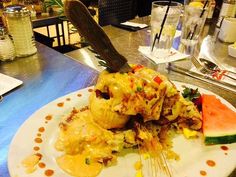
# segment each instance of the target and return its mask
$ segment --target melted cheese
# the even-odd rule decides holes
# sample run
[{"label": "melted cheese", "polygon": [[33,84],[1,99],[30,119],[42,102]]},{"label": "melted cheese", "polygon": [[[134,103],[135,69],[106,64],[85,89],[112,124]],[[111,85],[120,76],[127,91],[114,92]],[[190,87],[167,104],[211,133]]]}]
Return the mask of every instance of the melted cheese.
[{"label": "melted cheese", "polygon": [[70,155],[64,155],[58,158],[57,159],[57,163],[61,169],[62,169],[69,174],[76,177],[94,177],[98,175],[101,171],[103,167],[104,166],[100,163],[96,162],[90,160],[88,155],[84,154],[79,154],[77,155],[72,156]]},{"label": "melted cheese", "polygon": [[[134,73],[123,73],[125,74],[117,73],[109,73],[105,71],[101,73],[101,74],[96,85],[95,90],[98,90],[102,92],[109,93],[110,97],[106,102],[110,107],[110,111],[117,112],[124,115],[134,115],[141,114],[144,118],[145,121],[156,119],[154,120],[158,120],[162,109],[162,105],[166,92],[166,77],[159,74],[151,69],[143,68]],[[163,82],[157,84],[154,80],[156,76],[160,77]],[[96,99],[102,99],[101,97]]]},{"label": "melted cheese", "polygon": [[64,150],[67,154],[75,154],[79,153],[84,150],[86,144],[87,145],[95,146],[97,145],[102,146],[100,145],[106,146],[106,141],[107,141],[113,138],[113,133],[107,130],[102,128],[95,123],[93,121],[89,110],[86,111],[78,113],[74,119],[69,124],[65,123],[66,125],[65,129],[61,129],[58,140],[57,141],[55,145],[56,149],[62,151],[60,150]]}]

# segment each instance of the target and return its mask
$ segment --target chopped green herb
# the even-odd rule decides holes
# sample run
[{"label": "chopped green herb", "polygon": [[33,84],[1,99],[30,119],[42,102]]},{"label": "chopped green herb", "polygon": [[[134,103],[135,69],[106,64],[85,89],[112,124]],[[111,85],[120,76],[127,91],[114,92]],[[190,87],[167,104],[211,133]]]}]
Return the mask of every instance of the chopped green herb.
[{"label": "chopped green herb", "polygon": [[87,158],[86,157],[85,162],[87,165],[90,165],[90,160],[91,159]]},{"label": "chopped green herb", "polygon": [[193,101],[198,98],[202,96],[201,95],[198,90],[198,88],[194,90],[194,89],[186,87],[183,91],[182,95],[186,100]]},{"label": "chopped green herb", "polygon": [[139,92],[143,91],[142,90],[142,87],[139,87],[138,85],[137,90]]}]

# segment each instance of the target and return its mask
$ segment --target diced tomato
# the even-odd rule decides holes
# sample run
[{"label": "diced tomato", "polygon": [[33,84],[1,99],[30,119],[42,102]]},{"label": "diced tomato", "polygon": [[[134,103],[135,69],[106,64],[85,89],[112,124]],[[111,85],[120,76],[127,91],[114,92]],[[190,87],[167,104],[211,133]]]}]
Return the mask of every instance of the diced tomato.
[{"label": "diced tomato", "polygon": [[153,80],[157,83],[159,84],[163,82],[161,78],[158,76],[156,76]]},{"label": "diced tomato", "polygon": [[144,66],[139,64],[138,64],[133,67],[132,68],[133,72],[135,72],[139,70],[140,69],[144,68]]}]

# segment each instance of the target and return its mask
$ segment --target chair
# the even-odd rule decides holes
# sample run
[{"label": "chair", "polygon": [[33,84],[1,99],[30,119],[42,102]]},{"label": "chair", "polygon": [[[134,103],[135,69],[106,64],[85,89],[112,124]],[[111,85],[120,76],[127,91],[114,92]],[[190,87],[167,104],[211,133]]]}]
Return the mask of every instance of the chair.
[{"label": "chair", "polygon": [[35,40],[51,48],[53,47],[53,45],[54,39],[44,35],[35,31],[34,30],[34,34]]},{"label": "chair", "polygon": [[103,26],[113,24],[118,24],[134,18],[137,14],[137,0],[99,0],[98,3],[98,19],[99,25]]},{"label": "chair", "polygon": [[151,10],[152,2],[153,1],[155,0],[138,0],[137,11],[138,16],[141,17],[147,16],[151,14]]}]

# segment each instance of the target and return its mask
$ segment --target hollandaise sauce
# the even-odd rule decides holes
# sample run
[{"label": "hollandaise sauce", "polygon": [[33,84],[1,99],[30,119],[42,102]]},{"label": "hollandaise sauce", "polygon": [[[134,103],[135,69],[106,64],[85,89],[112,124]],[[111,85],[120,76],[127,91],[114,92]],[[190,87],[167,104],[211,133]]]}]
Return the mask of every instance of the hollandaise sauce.
[{"label": "hollandaise sauce", "polygon": [[103,167],[103,165],[102,164],[91,160],[88,155],[84,154],[79,154],[77,155],[64,155],[58,158],[57,157],[57,162],[60,168],[62,169],[69,174],[76,177],[96,177],[101,171]]}]

